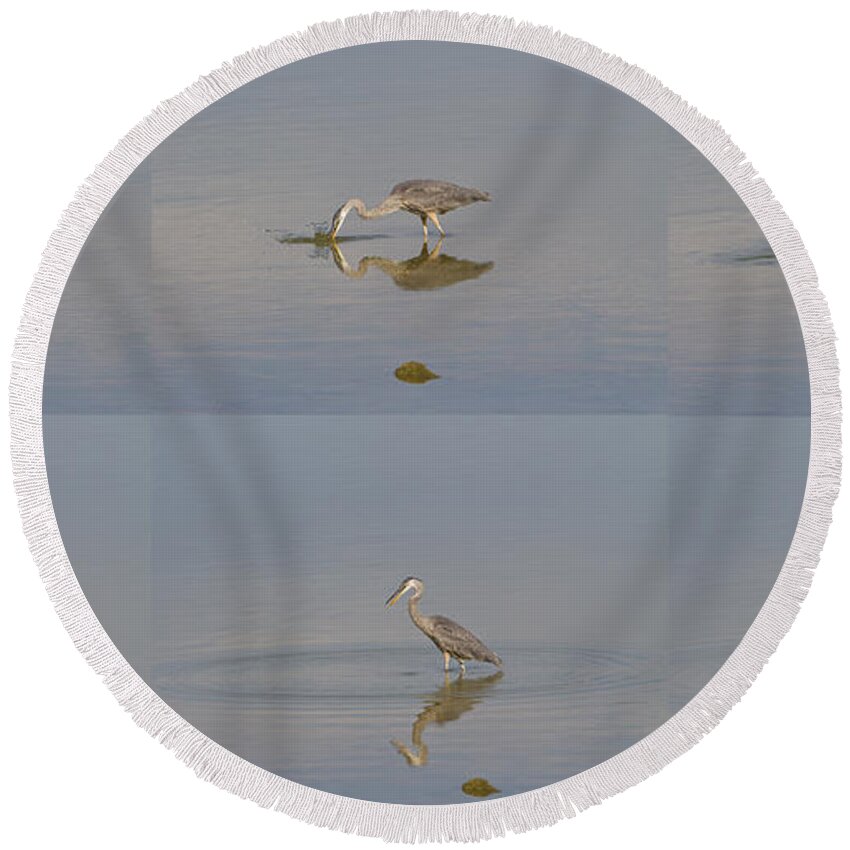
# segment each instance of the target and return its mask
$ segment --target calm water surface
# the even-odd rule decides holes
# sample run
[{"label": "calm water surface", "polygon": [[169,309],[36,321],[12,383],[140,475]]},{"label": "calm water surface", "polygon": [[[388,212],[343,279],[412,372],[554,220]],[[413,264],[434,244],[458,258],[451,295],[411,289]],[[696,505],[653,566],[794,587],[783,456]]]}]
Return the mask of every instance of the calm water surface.
[{"label": "calm water surface", "polygon": [[[480,775],[505,794],[529,790],[595,765],[654,730],[701,688],[740,640],[767,595],[791,540],[805,483],[808,419],[804,417],[505,416],[52,416],[44,421],[51,489],[63,539],[83,589],[115,644],[145,679],[181,714],[217,741],[263,767],[314,787],[381,801],[442,802],[461,800],[463,782]],[[439,655],[398,606],[386,612],[382,604],[401,578],[411,573],[427,582],[423,610],[454,617],[480,635],[506,661],[503,677],[485,665],[472,665],[463,682],[444,681]]]},{"label": "calm water surface", "polygon": [[[412,413],[710,413],[808,415],[808,378],[799,322],[781,270],[744,204],[710,164],[665,123],[617,91],[561,65],[513,51],[467,45],[404,43],[337,51],[269,74],[205,110],[162,143],[116,195],[79,257],[56,319],[44,388],[47,412]],[[431,262],[422,261],[420,221],[406,212],[368,222],[349,216],[341,234],[342,261],[328,248],[280,242],[290,233],[303,238],[352,194],[374,205],[400,180],[416,176],[444,178],[490,191],[494,199],[445,215],[448,236]],[[443,377],[424,392],[393,380],[393,369],[409,360],[423,362]]]}]

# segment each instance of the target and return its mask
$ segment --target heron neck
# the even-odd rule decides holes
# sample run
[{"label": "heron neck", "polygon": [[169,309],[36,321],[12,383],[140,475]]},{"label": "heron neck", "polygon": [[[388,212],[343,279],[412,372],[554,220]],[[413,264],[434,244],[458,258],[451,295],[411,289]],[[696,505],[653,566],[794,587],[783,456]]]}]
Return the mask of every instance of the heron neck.
[{"label": "heron neck", "polygon": [[420,595],[413,595],[408,600],[408,609],[410,617],[413,622],[417,627],[421,628],[424,621],[424,617],[419,610],[419,603]]},{"label": "heron neck", "polygon": [[347,204],[356,211],[361,218],[367,219],[371,219],[386,215],[397,211],[400,207],[400,203],[392,197],[388,197],[376,206],[372,208],[367,208],[364,202],[358,198],[353,198]]}]

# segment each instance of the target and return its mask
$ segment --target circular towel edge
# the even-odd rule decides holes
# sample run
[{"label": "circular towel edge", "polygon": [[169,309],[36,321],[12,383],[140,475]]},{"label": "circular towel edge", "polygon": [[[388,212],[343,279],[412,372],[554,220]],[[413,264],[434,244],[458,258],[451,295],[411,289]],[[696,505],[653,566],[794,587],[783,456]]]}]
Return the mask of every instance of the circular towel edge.
[{"label": "circular towel edge", "polygon": [[[161,104],[126,135],[78,189],[49,240],[26,298],[13,353],[10,389],[11,450],[14,481],[24,532],[52,603],[73,642],[134,720],[203,778],[228,791],[311,824],[396,842],[439,841],[474,841],[554,824],[644,780],[696,744],[741,698],[790,627],[809,588],[830,523],[841,475],[841,404],[834,328],[811,261],[795,228],[765,182],[717,122],[711,121],[641,68],[552,28],[502,16],[450,11],[410,10],[356,15],[314,25],[236,57]],[[99,623],[79,585],[64,548],[53,509],[46,471],[42,434],[42,394],[45,365],[53,319],[74,262],[104,208],[132,172],[158,144],[198,112],[244,84],[295,61],[346,47],[398,40],[433,40],[472,43],[516,50],[553,60],[603,81],[647,107],[693,144],[720,172],[746,204],[777,256],[797,309],[807,354],[811,399],[811,449],[806,489],[796,532],[776,583],[744,638],[717,673],[690,702],[650,735],[608,760],[556,784],[495,800],[443,805],[400,805],[344,797],[298,784],[254,765],[208,738],[169,707],[128,664]]]}]

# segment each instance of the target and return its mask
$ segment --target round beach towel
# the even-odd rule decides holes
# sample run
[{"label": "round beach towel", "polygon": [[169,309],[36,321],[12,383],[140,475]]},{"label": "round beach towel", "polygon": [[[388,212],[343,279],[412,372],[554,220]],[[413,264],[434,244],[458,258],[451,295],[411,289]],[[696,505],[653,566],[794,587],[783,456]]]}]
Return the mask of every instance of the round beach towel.
[{"label": "round beach towel", "polygon": [[83,186],[51,240],[26,307],[13,373],[13,450],[24,525],[52,597],[75,641],[133,717],[203,776],[230,791],[311,822],[396,840],[475,839],[554,822],[644,778],[696,742],[742,694],[789,625],[809,583],[835,495],[838,451],[837,380],[831,327],[805,249],[768,188],[720,129],[642,71],[575,39],[541,28],[486,16],[407,11],[324,24],[243,55],[164,103],[125,138]]}]

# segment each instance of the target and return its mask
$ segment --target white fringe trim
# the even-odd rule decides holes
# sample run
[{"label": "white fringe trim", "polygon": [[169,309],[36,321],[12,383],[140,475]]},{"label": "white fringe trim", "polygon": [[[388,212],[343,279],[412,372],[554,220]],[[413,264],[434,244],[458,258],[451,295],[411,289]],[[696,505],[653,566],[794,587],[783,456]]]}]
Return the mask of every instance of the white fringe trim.
[{"label": "white fringe trim", "polygon": [[[124,137],[77,192],[50,239],[26,301],[14,351],[10,393],[13,470],[25,534],[52,601],[75,644],[136,722],[169,748],[201,777],[235,794],[313,824],[394,841],[474,841],[553,824],[645,779],[695,744],[740,699],[789,628],[807,592],[829,524],[840,477],[840,399],[833,327],[812,264],[794,227],[762,179],[723,130],[644,71],[590,45],[551,29],[503,17],[445,11],[409,11],[362,15],[320,24],[239,56],[160,105]],[[48,486],[42,442],[42,386],[50,332],[61,295],[75,259],[105,206],[131,173],[162,140],[205,107],[248,82],[296,60],[349,46],[408,39],[466,42],[510,48],[554,60],[598,78],[634,98],[675,128],[709,159],[743,199],[774,250],[791,291],[802,326],[811,383],[811,452],[809,474],[799,525],[778,580],[746,636],[721,669],[689,703],[659,729],[615,757],[557,784],[496,800],[446,805],[396,805],[359,800],[322,792],[269,773],[216,744],[170,709],[125,661],[99,623],[82,592],[62,544]]]}]

